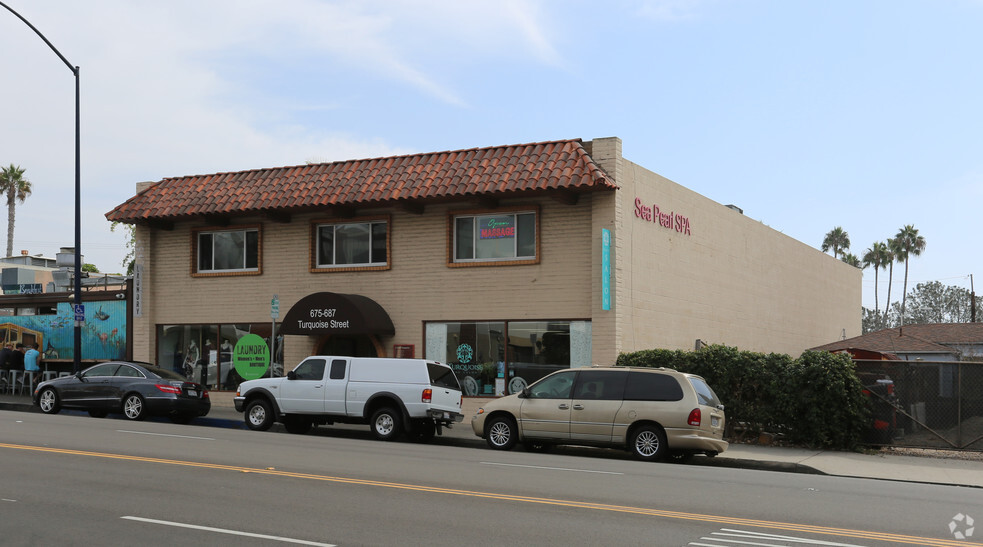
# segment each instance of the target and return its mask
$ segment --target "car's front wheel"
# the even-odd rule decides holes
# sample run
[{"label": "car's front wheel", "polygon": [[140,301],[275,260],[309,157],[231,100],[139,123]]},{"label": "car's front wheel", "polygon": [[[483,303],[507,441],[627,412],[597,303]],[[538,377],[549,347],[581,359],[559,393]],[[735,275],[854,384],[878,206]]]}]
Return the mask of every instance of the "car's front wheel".
[{"label": "car's front wheel", "polygon": [[146,416],[146,407],[144,399],[139,394],[130,394],[124,399],[123,406],[123,413],[126,418],[135,421],[143,420]]},{"label": "car's front wheel", "polygon": [[245,411],[245,420],[248,428],[252,430],[261,431],[268,430],[274,422],[274,418],[271,406],[265,399],[256,399],[247,404]]},{"label": "car's front wheel", "polygon": [[497,416],[490,419],[486,426],[487,435],[486,438],[487,443],[491,448],[499,450],[509,450],[514,447],[517,441],[517,427],[515,422],[511,417],[505,416]]},{"label": "car's front wheel", "polygon": [[371,418],[371,422],[372,432],[378,440],[388,441],[393,440],[401,433],[401,417],[394,408],[385,407],[376,411]]},{"label": "car's front wheel", "polygon": [[636,458],[646,461],[658,461],[664,458],[668,450],[667,441],[664,433],[659,427],[648,425],[644,425],[635,430],[631,437],[629,449]]},{"label": "car's front wheel", "polygon": [[40,393],[38,400],[41,411],[47,414],[57,414],[60,410],[60,401],[57,392],[52,388],[47,388]]}]

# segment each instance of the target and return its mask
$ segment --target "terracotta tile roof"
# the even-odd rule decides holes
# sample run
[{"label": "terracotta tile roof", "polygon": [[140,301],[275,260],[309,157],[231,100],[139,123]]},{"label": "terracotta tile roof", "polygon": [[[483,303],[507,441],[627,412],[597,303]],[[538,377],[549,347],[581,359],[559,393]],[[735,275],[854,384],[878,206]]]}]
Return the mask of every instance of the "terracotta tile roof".
[{"label": "terracotta tile roof", "polygon": [[817,351],[834,351],[852,349],[859,349],[887,353],[950,353],[959,354],[960,351],[949,346],[957,344],[983,344],[983,323],[964,323],[960,324],[929,324],[907,325],[901,328],[887,329],[872,332],[856,337],[810,348]]},{"label": "terracotta tile roof", "polygon": [[131,223],[153,220],[172,220],[199,215],[237,215],[310,209],[331,206],[375,206],[400,201],[420,203],[492,195],[502,197],[550,191],[582,192],[617,189],[615,181],[606,175],[592,159],[579,139],[461,150],[212,174],[166,178],[152,185],[106,214],[107,220]]}]

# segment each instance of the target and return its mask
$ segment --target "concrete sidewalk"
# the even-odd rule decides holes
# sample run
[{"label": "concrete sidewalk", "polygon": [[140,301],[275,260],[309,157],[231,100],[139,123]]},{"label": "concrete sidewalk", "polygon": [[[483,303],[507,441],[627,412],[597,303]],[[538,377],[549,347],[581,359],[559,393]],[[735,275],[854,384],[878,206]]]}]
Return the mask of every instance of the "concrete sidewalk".
[{"label": "concrete sidewalk", "polygon": [[[714,458],[697,457],[692,460],[693,464],[788,472],[821,474],[837,476],[963,486],[983,488],[983,463],[966,459],[897,455],[880,453],[864,454],[858,453],[732,443],[727,451]],[[242,414],[235,411],[232,392],[211,392],[212,408],[208,416],[194,421],[200,425],[219,427],[245,428]],[[441,439],[445,443],[460,446],[485,447],[485,442],[473,434],[470,424],[471,415],[488,399],[465,399],[463,410],[465,421],[443,431]],[[40,412],[28,396],[1,394],[0,399],[0,410]],[[358,429],[368,431],[367,426],[332,426]]]}]

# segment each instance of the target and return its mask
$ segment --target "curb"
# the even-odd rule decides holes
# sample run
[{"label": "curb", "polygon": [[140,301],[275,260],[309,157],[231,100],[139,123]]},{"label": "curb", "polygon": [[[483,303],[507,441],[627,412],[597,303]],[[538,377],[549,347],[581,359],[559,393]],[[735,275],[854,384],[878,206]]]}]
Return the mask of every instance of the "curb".
[{"label": "curb", "polygon": [[[803,474],[829,475],[812,467],[796,463],[730,458],[723,455],[711,458],[701,457],[694,458],[686,465],[731,468]],[[572,446],[557,447],[558,452],[575,455],[586,455],[596,457],[602,454],[606,457],[617,459],[631,459],[629,454],[612,449]],[[436,436],[434,440],[441,445],[474,448],[484,448],[486,443],[482,438],[453,433]],[[221,418],[204,416],[195,418],[189,425],[230,429],[248,429],[241,418]],[[371,438],[367,428],[353,426],[349,428],[333,426],[323,429],[325,436],[335,435],[339,436]],[[0,401],[0,410],[36,413],[41,413],[40,409],[31,403],[11,402]],[[60,412],[68,415],[87,416],[85,411],[65,409]],[[276,432],[286,432],[281,424],[275,424],[269,431]],[[149,417],[147,421],[171,422],[165,417]],[[125,419],[111,414],[107,419]]]}]

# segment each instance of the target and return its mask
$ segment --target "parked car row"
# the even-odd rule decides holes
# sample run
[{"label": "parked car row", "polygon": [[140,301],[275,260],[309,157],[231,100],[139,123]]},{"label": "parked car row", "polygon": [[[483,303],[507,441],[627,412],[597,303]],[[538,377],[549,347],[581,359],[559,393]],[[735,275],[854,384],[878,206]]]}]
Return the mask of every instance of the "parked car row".
[{"label": "parked car row", "polygon": [[[471,421],[472,431],[493,449],[508,450],[520,443],[530,450],[544,451],[557,444],[623,448],[642,461],[684,460],[698,453],[713,457],[729,447],[723,439],[725,408],[702,377],[667,369],[616,367],[594,367],[558,370],[508,396],[493,400],[477,410]],[[421,359],[384,359],[331,356],[310,356],[284,377],[242,381],[234,401],[250,430],[266,430],[275,422],[283,423],[288,432],[301,434],[320,424],[367,423],[377,440],[392,440],[404,435],[427,441],[444,428],[463,420],[461,386],[449,365]],[[134,421],[151,415],[166,416],[179,424],[209,413],[210,401],[206,387],[148,363],[112,362],[96,365],[74,375],[39,383],[33,401],[44,413],[55,414],[63,408],[87,410],[94,418],[117,412]]]}]

